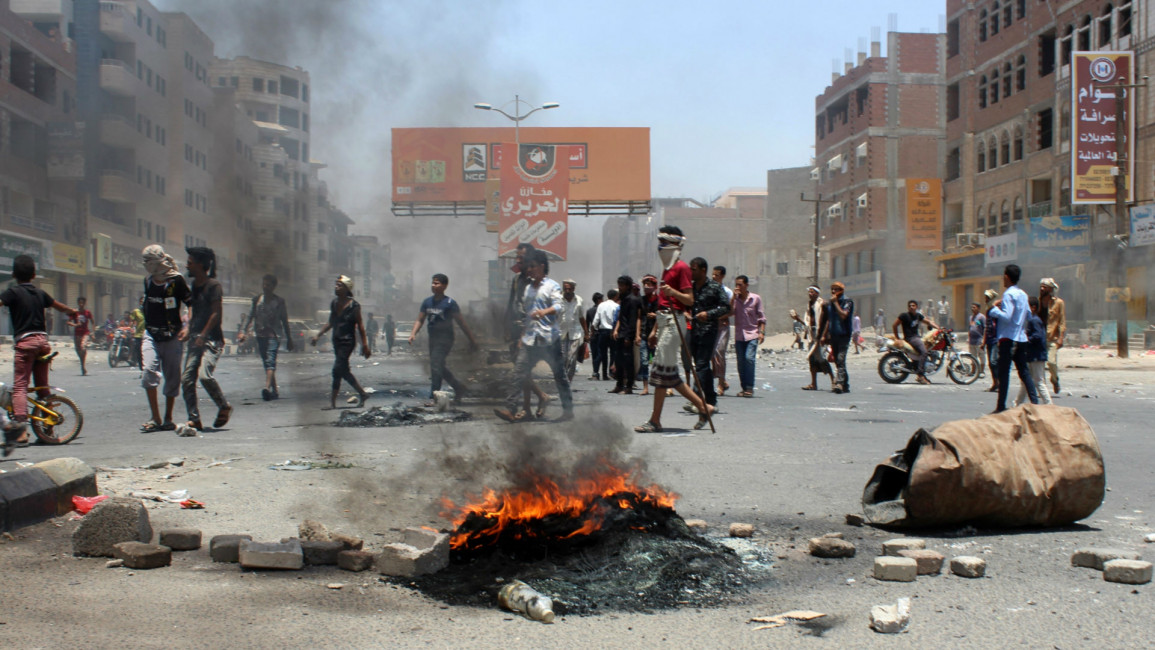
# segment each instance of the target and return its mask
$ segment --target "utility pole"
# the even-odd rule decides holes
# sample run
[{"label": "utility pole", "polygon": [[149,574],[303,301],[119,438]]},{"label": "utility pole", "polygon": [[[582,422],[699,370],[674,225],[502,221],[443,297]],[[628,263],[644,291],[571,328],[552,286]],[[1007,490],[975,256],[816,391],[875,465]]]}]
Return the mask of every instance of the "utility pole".
[{"label": "utility pole", "polygon": [[[1130,150],[1131,138],[1126,123],[1131,117],[1127,107],[1132,89],[1147,87],[1147,77],[1144,75],[1142,84],[1114,84],[1106,87],[1115,90],[1115,137],[1116,153],[1114,182],[1115,188],[1115,239],[1118,245],[1113,255],[1108,281],[1111,287],[1121,288],[1126,286],[1125,256],[1128,243],[1130,227],[1127,205],[1128,201],[1128,181],[1134,182],[1126,172],[1130,163],[1127,154]],[[1116,320],[1117,340],[1117,358],[1128,358],[1129,354],[1127,302],[1119,300],[1116,296],[1116,302],[1112,303],[1111,313]]]},{"label": "utility pole", "polygon": [[820,212],[822,203],[831,203],[834,201],[827,199],[823,199],[821,193],[818,192],[818,182],[816,178],[815,187],[815,198],[807,199],[804,192],[800,195],[800,201],[814,203],[814,228],[813,251],[813,265],[812,284],[817,287],[819,283],[820,222]]}]

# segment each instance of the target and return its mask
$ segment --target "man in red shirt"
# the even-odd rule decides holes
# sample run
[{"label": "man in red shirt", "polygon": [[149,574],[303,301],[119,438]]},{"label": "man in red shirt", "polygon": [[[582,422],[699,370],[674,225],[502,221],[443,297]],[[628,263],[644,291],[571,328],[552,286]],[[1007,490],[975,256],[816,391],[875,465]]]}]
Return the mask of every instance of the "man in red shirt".
[{"label": "man in red shirt", "polygon": [[690,267],[679,259],[685,239],[680,228],[673,226],[663,226],[659,231],[659,252],[664,268],[659,287],[658,306],[655,314],[656,324],[648,339],[648,345],[653,351],[653,358],[649,370],[649,383],[655,387],[653,409],[650,419],[645,423],[634,428],[638,432],[662,432],[660,419],[667,389],[675,389],[698,409],[698,413],[714,412],[715,408],[707,405],[696,393],[682,381],[679,365],[682,355],[682,339],[675,328],[685,326],[684,320],[685,312],[694,302],[693,284]]},{"label": "man in red shirt", "polygon": [[91,331],[90,329],[93,317],[91,312],[86,309],[86,297],[78,297],[77,302],[78,306],[74,315],[67,321],[67,325],[73,329],[74,341],[74,347],[80,362],[82,375],[86,375],[86,353]]}]

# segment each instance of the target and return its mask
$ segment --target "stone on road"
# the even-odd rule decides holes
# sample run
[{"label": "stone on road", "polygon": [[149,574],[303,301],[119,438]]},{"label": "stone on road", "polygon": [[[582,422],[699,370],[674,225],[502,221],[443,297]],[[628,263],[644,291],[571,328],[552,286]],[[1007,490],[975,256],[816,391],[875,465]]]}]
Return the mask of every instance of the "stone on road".
[{"label": "stone on road", "polygon": [[176,528],[161,530],[158,537],[158,543],[168,547],[174,551],[188,551],[200,549],[202,542],[202,535],[201,531],[196,529]]},{"label": "stone on road", "polygon": [[354,550],[347,550],[339,552],[337,562],[339,568],[347,571],[358,572],[364,571],[370,569],[374,565],[376,558],[375,554],[366,551]]},{"label": "stone on road", "polygon": [[950,568],[952,573],[961,577],[970,578],[980,578],[985,575],[986,563],[983,559],[973,556],[959,556],[951,559]]},{"label": "stone on road", "polygon": [[899,598],[895,605],[882,605],[873,607],[870,614],[871,622],[871,628],[880,633],[887,634],[897,634],[906,629],[910,621],[910,598]]},{"label": "stone on road", "polygon": [[910,558],[887,556],[875,558],[873,576],[878,580],[885,581],[912,582],[916,580],[918,573],[918,566],[916,561]]},{"label": "stone on road", "polygon": [[913,550],[907,549],[899,551],[899,556],[914,559],[918,566],[918,575],[934,575],[940,573],[945,558],[942,554],[932,550],[922,549],[917,549]]},{"label": "stone on road", "polygon": [[118,560],[122,560],[124,567],[135,569],[152,569],[171,565],[172,549],[166,546],[132,541],[119,543],[114,545],[114,552]]},{"label": "stone on road", "polygon": [[925,549],[926,543],[924,539],[904,538],[898,538],[883,542],[882,549],[883,556],[898,556],[900,551],[905,550],[918,550]]},{"label": "stone on road", "polygon": [[822,537],[809,539],[809,550],[810,554],[816,557],[827,558],[847,558],[854,557],[856,552],[856,548],[853,543],[838,538],[830,537]]},{"label": "stone on road", "polygon": [[1108,561],[1104,564],[1103,577],[1105,581],[1134,585],[1150,583],[1152,579],[1152,562],[1138,560],[1116,559]]},{"label": "stone on road", "polygon": [[242,540],[239,545],[239,562],[243,568],[254,569],[297,570],[302,568],[304,564],[303,552],[300,542],[294,538],[284,542],[261,543],[248,540]]},{"label": "stone on road", "polygon": [[214,562],[227,563],[237,563],[239,560],[239,546],[241,541],[252,541],[251,535],[217,535],[210,539],[210,557]]},{"label": "stone on road", "polygon": [[1090,568],[1103,571],[1105,563],[1117,559],[1140,560],[1140,553],[1121,549],[1105,548],[1083,548],[1075,551],[1071,558],[1071,566]]},{"label": "stone on road", "polygon": [[77,555],[108,557],[114,557],[114,545],[122,542],[133,541],[146,543],[151,542],[153,532],[150,523],[148,513],[141,500],[121,497],[113,497],[100,502],[84,517],[72,536],[73,553]]}]

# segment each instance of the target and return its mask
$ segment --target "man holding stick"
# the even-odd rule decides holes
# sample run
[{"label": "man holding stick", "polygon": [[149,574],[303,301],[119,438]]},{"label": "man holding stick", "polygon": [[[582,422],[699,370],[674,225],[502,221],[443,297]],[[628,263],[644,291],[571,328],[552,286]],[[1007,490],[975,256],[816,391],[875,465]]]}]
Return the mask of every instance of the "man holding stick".
[{"label": "man holding stick", "polygon": [[685,326],[677,314],[685,312],[694,302],[692,275],[690,267],[679,259],[685,239],[680,228],[673,226],[663,226],[658,233],[659,252],[664,268],[659,289],[659,302],[655,317],[656,323],[647,343],[655,352],[650,368],[650,384],[655,387],[653,409],[650,419],[645,423],[635,427],[635,431],[641,433],[663,431],[660,419],[668,388],[675,389],[694,405],[709,421],[715,407],[705,405],[704,401],[682,381],[678,365],[685,346],[681,329]]}]

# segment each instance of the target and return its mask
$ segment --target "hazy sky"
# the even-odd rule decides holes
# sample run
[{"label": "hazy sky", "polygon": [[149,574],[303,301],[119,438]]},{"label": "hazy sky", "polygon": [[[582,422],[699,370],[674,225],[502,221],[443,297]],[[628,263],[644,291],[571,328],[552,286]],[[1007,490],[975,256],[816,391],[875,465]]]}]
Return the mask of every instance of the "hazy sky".
[{"label": "hazy sky", "polygon": [[523,124],[538,126],[650,126],[653,195],[710,198],[731,186],[763,186],[767,169],[807,164],[811,154],[814,98],[829,84],[833,59],[844,60],[846,47],[856,51],[877,26],[885,38],[890,14],[897,14],[898,31],[937,31],[946,2],[923,0],[824,0],[817,2],[608,2],[553,3],[513,0],[491,2],[358,0],[156,0],[161,9],[189,12],[216,42],[218,56],[248,55],[306,68],[313,75],[314,157],[329,162],[328,182],[353,217],[378,210],[389,188],[389,127],[503,125],[505,118],[471,108],[478,100],[500,105],[518,94],[532,102],[560,101],[561,108],[532,116]]}]

